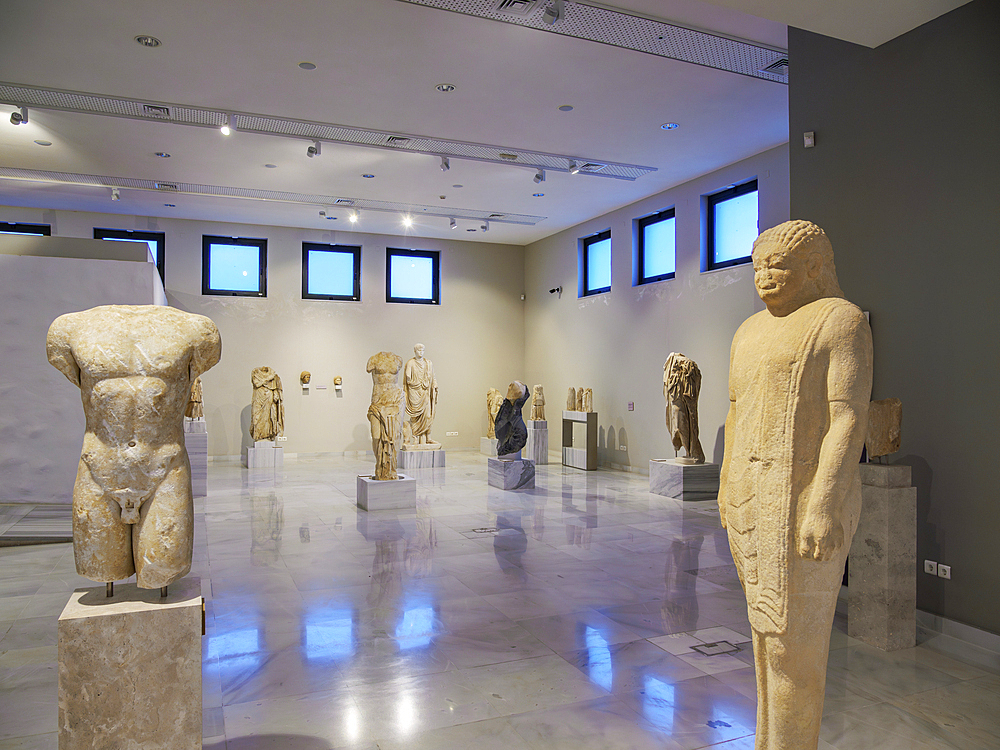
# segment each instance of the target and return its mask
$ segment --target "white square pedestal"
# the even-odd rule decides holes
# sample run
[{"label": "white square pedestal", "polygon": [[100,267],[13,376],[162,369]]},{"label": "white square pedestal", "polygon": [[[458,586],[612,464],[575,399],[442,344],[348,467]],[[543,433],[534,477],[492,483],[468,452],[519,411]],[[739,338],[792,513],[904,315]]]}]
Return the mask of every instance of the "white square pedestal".
[{"label": "white square pedestal", "polygon": [[655,459],[649,461],[649,471],[650,493],[685,501],[716,500],[719,492],[720,466],[716,464],[705,463],[701,464],[683,464],[674,459]]},{"label": "white square pedestal", "polygon": [[96,748],[142,748],[146,750],[200,750],[202,746],[202,629],[203,609],[200,578],[186,577],[170,585],[168,596],[161,599],[159,589],[147,590],[125,583],[114,586],[114,597],[106,598],[105,587],[75,590],[58,620],[58,721],[60,750],[92,750]]},{"label": "white square pedestal", "polygon": [[493,487],[505,490],[524,489],[530,489],[535,487],[535,466],[533,461],[526,459],[502,460],[498,458],[488,458],[488,484]]},{"label": "white square pedestal", "polygon": [[416,479],[402,474],[398,474],[399,478],[395,480],[375,480],[371,475],[359,475],[357,479],[357,507],[370,511],[416,508]]},{"label": "white square pedestal", "polygon": [[407,449],[405,447],[398,452],[398,468],[407,470],[428,468],[445,467],[445,451],[441,449],[429,450],[431,449]]},{"label": "white square pedestal", "polygon": [[261,440],[263,441],[255,441],[254,446],[247,449],[243,466],[250,469],[265,468],[283,468],[283,447],[275,447],[275,441]]},{"label": "white square pedestal", "polygon": [[195,420],[184,419],[184,428],[185,447],[188,455],[191,471],[192,492],[194,497],[207,497],[207,453],[208,441],[207,424],[203,418]]},{"label": "white square pedestal", "polygon": [[480,454],[492,457],[497,457],[497,450],[498,440],[495,438],[481,437],[480,446]]},{"label": "white square pedestal", "polygon": [[527,427],[527,442],[525,448],[525,453],[538,465],[548,465],[548,432],[547,421],[543,420],[530,420],[525,423]]},{"label": "white square pedestal", "polygon": [[889,465],[867,463],[859,465],[862,483],[862,511],[849,555],[848,612],[848,635],[884,651],[891,651],[910,648],[916,644],[916,511],[917,489],[911,486],[911,467],[907,465]]}]

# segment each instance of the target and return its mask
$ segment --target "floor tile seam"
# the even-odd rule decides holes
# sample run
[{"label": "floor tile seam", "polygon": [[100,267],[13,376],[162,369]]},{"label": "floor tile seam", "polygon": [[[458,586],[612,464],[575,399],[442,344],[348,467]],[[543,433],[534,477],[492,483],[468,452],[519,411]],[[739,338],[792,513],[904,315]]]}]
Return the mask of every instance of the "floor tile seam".
[{"label": "floor tile seam", "polygon": [[[909,734],[895,731],[884,723],[877,723],[873,721],[868,721],[858,714],[863,711],[867,711],[880,703],[863,707],[850,709],[829,715],[833,716],[842,715],[862,725],[883,731],[894,737],[898,737],[905,741],[910,742],[916,739]],[[916,715],[889,701],[880,702],[900,709],[915,721],[934,725],[954,745],[972,750],[987,750],[987,748],[971,748],[967,746],[968,739],[925,717]],[[920,743],[922,747],[930,748],[933,746]],[[924,735],[920,735],[917,741],[921,741]],[[825,714],[823,718],[825,723],[828,718]],[[920,726],[911,727],[919,731]],[[904,728],[911,728],[905,724]]]}]

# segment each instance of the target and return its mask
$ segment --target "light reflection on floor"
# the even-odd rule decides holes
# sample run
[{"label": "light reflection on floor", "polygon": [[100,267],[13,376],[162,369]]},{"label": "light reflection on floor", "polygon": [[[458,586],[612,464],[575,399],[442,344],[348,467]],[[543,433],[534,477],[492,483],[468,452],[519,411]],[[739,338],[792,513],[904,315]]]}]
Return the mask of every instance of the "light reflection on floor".
[{"label": "light reflection on floor", "polygon": [[[354,478],[371,464],[355,458],[290,460],[277,476],[222,463],[209,465],[209,497],[197,500],[195,575],[202,577],[209,629],[204,646],[204,746],[210,750],[410,749],[632,748],[751,750],[756,706],[745,604],[713,503],[682,503],[648,494],[647,477],[616,472],[584,472],[555,465],[539,467],[536,490],[505,493],[486,486],[484,456],[454,452],[446,468],[418,472],[418,505],[414,511],[367,513],[354,508]],[[1000,746],[1000,678],[922,648],[885,655],[846,637],[840,618],[834,627],[822,748],[983,748]],[[74,575],[70,545],[0,548],[0,748],[56,748],[56,619],[73,587],[94,585]],[[721,641],[739,645],[738,653],[704,657],[691,646]]]}]

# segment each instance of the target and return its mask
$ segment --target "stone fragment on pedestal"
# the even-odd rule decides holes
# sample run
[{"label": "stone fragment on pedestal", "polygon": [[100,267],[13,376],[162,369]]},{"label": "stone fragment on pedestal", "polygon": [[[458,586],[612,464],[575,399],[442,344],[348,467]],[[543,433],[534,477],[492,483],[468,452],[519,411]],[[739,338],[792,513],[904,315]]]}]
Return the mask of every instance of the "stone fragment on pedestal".
[{"label": "stone fragment on pedestal", "polygon": [[848,617],[848,635],[884,651],[892,651],[913,647],[916,642],[916,488],[911,486],[911,467],[906,465],[886,465],[866,463],[860,465],[862,485],[862,512],[849,554]]},{"label": "stone fragment on pedestal", "polygon": [[525,451],[529,458],[534,461],[536,465],[548,465],[548,432],[547,421],[543,420],[532,420],[526,422],[527,432],[527,442],[525,447]]},{"label": "stone fragment on pedestal", "polygon": [[533,461],[525,459],[506,460],[497,458],[488,458],[488,484],[493,487],[505,490],[530,489],[535,487],[535,466]]},{"label": "stone fragment on pedestal", "polygon": [[687,464],[675,459],[654,459],[649,462],[650,493],[685,501],[710,500],[717,500],[719,489],[720,465],[706,463],[700,464]]},{"label": "stone fragment on pedestal", "polygon": [[369,475],[359,475],[357,479],[357,507],[370,511],[416,508],[416,479],[399,473],[396,480],[377,480]]},{"label": "stone fragment on pedestal", "polygon": [[58,717],[60,750],[92,750],[96,748],[141,748],[145,750],[200,750],[202,746],[202,651],[201,647],[203,614],[200,579],[188,576],[170,584],[167,597],[160,597],[160,589],[138,589],[135,584],[119,583],[109,599],[104,588],[76,589],[58,620]]}]

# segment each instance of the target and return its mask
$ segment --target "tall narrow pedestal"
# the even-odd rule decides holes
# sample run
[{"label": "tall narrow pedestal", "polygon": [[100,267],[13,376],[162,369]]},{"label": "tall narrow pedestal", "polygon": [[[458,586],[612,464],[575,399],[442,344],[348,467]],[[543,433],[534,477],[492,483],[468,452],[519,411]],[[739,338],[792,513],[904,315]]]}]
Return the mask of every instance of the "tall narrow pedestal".
[{"label": "tall narrow pedestal", "polygon": [[720,466],[716,464],[683,464],[676,459],[654,459],[649,462],[650,493],[685,501],[717,500],[720,484]]},{"label": "tall narrow pedestal", "polygon": [[862,484],[862,513],[849,555],[848,620],[848,635],[884,651],[891,651],[913,647],[916,642],[916,488],[911,486],[911,468],[905,465],[887,465],[866,463],[860,465]]},{"label": "tall narrow pedestal", "polygon": [[525,452],[530,459],[537,465],[548,465],[548,434],[547,421],[543,420],[530,420],[525,423],[527,427],[527,442],[525,448]]},{"label": "tall narrow pedestal", "polygon": [[[562,411],[562,461],[563,465],[586,470],[596,470],[598,465],[597,444],[597,428],[598,414],[594,412]],[[575,423],[582,423],[586,425],[586,434],[585,443],[582,447],[574,445],[573,434]]]},{"label": "tall narrow pedestal", "polygon": [[194,497],[207,497],[207,449],[208,443],[207,424],[203,418],[195,419],[184,419],[184,427],[185,448],[188,455],[191,472],[192,493]]},{"label": "tall narrow pedestal", "polygon": [[397,480],[377,480],[369,475],[358,475],[357,480],[357,507],[369,511],[416,508],[416,479],[399,473]]},{"label": "tall narrow pedestal", "polygon": [[480,454],[492,457],[497,457],[497,450],[498,440],[495,438],[481,437],[480,448]]},{"label": "tall narrow pedestal", "polygon": [[505,490],[526,489],[531,489],[535,487],[535,466],[533,461],[524,459],[503,460],[498,458],[488,458],[488,484],[493,487]]},{"label": "tall narrow pedestal", "polygon": [[202,746],[202,603],[200,578],[189,576],[170,585],[168,597],[160,598],[160,591],[140,589],[133,584],[116,584],[113,598],[106,597],[105,587],[75,590],[58,621],[58,717],[60,750],[92,750],[96,748],[142,748],[146,750],[199,750]]},{"label": "tall narrow pedestal", "polygon": [[273,468],[278,469],[283,468],[283,447],[275,447],[275,441],[263,440],[259,441],[255,441],[254,446],[247,449],[245,454],[243,463],[244,467],[251,469],[268,468]]}]

